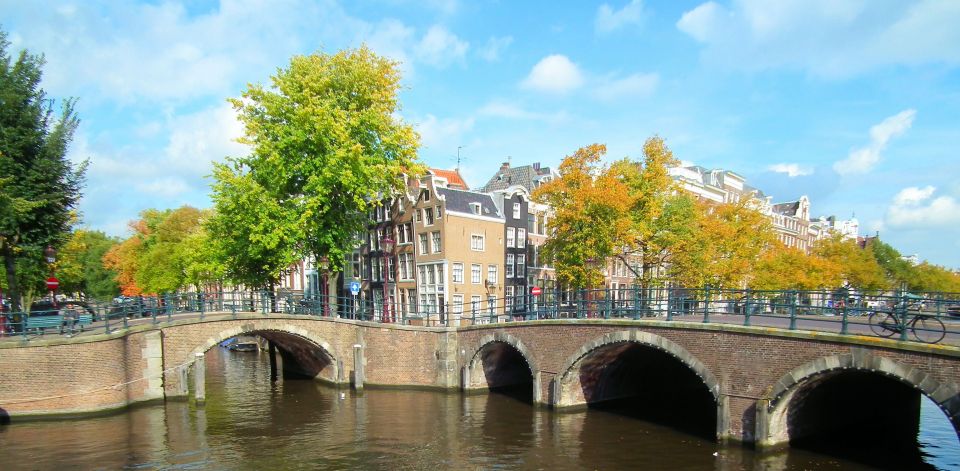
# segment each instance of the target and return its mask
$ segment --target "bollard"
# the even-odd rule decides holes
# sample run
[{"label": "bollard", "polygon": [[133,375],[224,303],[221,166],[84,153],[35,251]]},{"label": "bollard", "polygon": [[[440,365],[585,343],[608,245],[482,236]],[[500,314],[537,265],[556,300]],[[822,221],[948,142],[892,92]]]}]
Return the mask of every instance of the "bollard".
[{"label": "bollard", "polygon": [[205,403],[205,370],[204,353],[195,353],[194,370],[194,376],[195,396],[196,404],[201,405]]},{"label": "bollard", "polygon": [[364,373],[362,344],[353,344],[354,354],[354,386],[355,390],[360,391],[363,389]]}]

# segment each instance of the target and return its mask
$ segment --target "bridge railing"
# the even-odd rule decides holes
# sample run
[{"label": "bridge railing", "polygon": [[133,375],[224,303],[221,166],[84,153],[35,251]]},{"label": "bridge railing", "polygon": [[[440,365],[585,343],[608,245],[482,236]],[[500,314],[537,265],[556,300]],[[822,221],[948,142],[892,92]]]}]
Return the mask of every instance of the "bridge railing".
[{"label": "bridge railing", "polygon": [[[192,317],[255,314],[267,317],[281,314],[353,319],[374,322],[427,326],[459,326],[553,319],[602,319],[678,321],[766,326],[795,330],[799,329],[862,335],[887,335],[872,328],[870,319],[884,313],[896,314],[905,324],[918,317],[933,318],[943,322],[952,341],[960,335],[960,293],[893,293],[873,295],[846,291],[772,291],[633,286],[619,289],[583,290],[545,289],[537,296],[527,294],[506,298],[473,296],[467,301],[457,294],[452,301],[443,295],[422,293],[419,298],[399,302],[391,296],[386,303],[378,292],[370,299],[365,296],[327,297],[305,296],[299,293],[259,291],[186,292],[128,298],[111,303],[94,304],[66,301],[50,311],[0,314],[0,338],[28,340],[49,335],[71,336],[91,332],[111,332],[144,323],[157,324]],[[909,340],[906,329],[901,329],[898,339]]]}]

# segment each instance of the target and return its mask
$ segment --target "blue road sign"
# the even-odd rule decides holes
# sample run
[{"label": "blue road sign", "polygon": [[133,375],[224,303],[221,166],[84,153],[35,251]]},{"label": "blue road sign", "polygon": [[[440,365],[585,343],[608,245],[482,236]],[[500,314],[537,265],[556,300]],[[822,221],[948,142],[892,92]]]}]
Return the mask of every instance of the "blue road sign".
[{"label": "blue road sign", "polygon": [[353,296],[355,296],[359,294],[360,290],[360,283],[356,281],[352,281],[349,286],[350,291]]}]

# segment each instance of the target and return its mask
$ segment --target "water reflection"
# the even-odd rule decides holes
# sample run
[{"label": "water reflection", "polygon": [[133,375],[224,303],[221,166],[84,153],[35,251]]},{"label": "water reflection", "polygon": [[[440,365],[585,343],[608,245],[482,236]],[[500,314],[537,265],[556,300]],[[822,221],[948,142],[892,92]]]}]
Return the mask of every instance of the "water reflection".
[{"label": "water reflection", "polygon": [[[505,394],[464,395],[411,390],[368,390],[359,395],[347,390],[327,387],[311,381],[286,380],[271,384],[266,354],[232,353],[216,349],[207,355],[207,404],[199,409],[184,401],[135,408],[112,416],[71,421],[18,423],[0,428],[0,449],[3,469],[292,469],[543,469],[706,469],[725,470],[874,469],[851,461],[800,450],[761,455],[739,446],[720,446],[712,440],[632,417],[629,408],[558,414],[529,405],[527,391],[509,391]],[[927,459],[940,469],[959,469],[956,436],[951,428],[920,440],[935,444],[922,449],[939,455]]]}]

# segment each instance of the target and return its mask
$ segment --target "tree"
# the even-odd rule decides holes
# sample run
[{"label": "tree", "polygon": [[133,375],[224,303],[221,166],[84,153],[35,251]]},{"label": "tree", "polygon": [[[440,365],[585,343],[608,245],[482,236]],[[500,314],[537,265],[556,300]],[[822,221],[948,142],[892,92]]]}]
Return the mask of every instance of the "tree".
[{"label": "tree", "polygon": [[763,253],[753,272],[749,285],[752,289],[765,290],[785,290],[789,289],[810,290],[825,288],[833,288],[841,286],[843,281],[842,268],[839,262],[813,254],[807,254],[800,250],[788,247],[779,242],[775,242],[772,247]]},{"label": "tree", "polygon": [[877,262],[884,271],[888,282],[888,287],[897,288],[908,283],[911,277],[912,268],[910,262],[904,260],[900,252],[890,245],[883,242],[878,238],[873,238],[867,243],[867,247],[872,251]]},{"label": "tree", "polygon": [[533,196],[537,201],[550,205],[554,212],[551,224],[553,234],[545,243],[543,248],[545,257],[554,262],[558,281],[563,285],[577,287],[595,287],[602,284],[603,276],[598,267],[598,262],[605,261],[616,254],[628,241],[630,233],[630,198],[629,189],[618,172],[620,165],[613,167],[602,167],[599,162],[607,150],[603,144],[594,144],[578,150],[572,155],[566,157],[559,166],[560,177],[544,184],[535,190]]},{"label": "tree", "polygon": [[308,256],[327,256],[332,267],[340,267],[353,248],[354,236],[365,228],[367,211],[385,195],[404,190],[404,175],[418,175],[423,169],[416,159],[418,137],[411,126],[397,118],[400,77],[397,64],[362,48],[335,53],[293,57],[289,66],[272,77],[272,88],[251,84],[240,98],[230,100],[245,125],[245,135],[239,142],[251,145],[252,153],[215,166],[213,192],[215,215],[208,226],[212,237],[220,245],[219,252],[229,259],[227,276],[255,287],[273,284],[280,269],[295,260]]},{"label": "tree", "polygon": [[769,219],[754,208],[751,200],[745,199],[739,202],[716,204],[699,201],[694,236],[686,240],[676,248],[670,271],[671,276],[686,287],[740,288],[747,282],[764,251],[773,244],[775,238]]},{"label": "tree", "polygon": [[7,52],[6,32],[0,31],[0,179],[4,195],[0,202],[0,254],[4,262],[7,287],[14,311],[20,309],[21,295],[42,288],[44,262],[41,254],[46,246],[60,247],[68,239],[72,214],[78,203],[86,164],[72,165],[65,157],[68,145],[79,122],[74,110],[74,100],[68,99],[63,103],[59,117],[54,120],[53,103],[39,86],[44,58],[21,51],[15,61]]},{"label": "tree", "polygon": [[118,240],[108,236],[103,232],[84,229],[75,230],[70,239],[61,250],[56,264],[58,277],[60,281],[60,291],[66,293],[77,293],[81,295],[103,300],[110,299],[120,293],[119,285],[116,280],[117,272],[105,267],[103,257],[110,249],[118,244]]},{"label": "tree", "polygon": [[931,264],[925,261],[911,268],[913,273],[907,288],[915,291],[930,292],[939,292],[960,293],[960,273],[953,271],[941,266]]},{"label": "tree", "polygon": [[851,286],[860,290],[871,291],[883,289],[888,284],[883,270],[877,261],[872,250],[866,250],[859,246],[855,240],[846,238],[838,234],[818,241],[814,244],[812,252],[818,256],[836,263],[842,279]]}]

